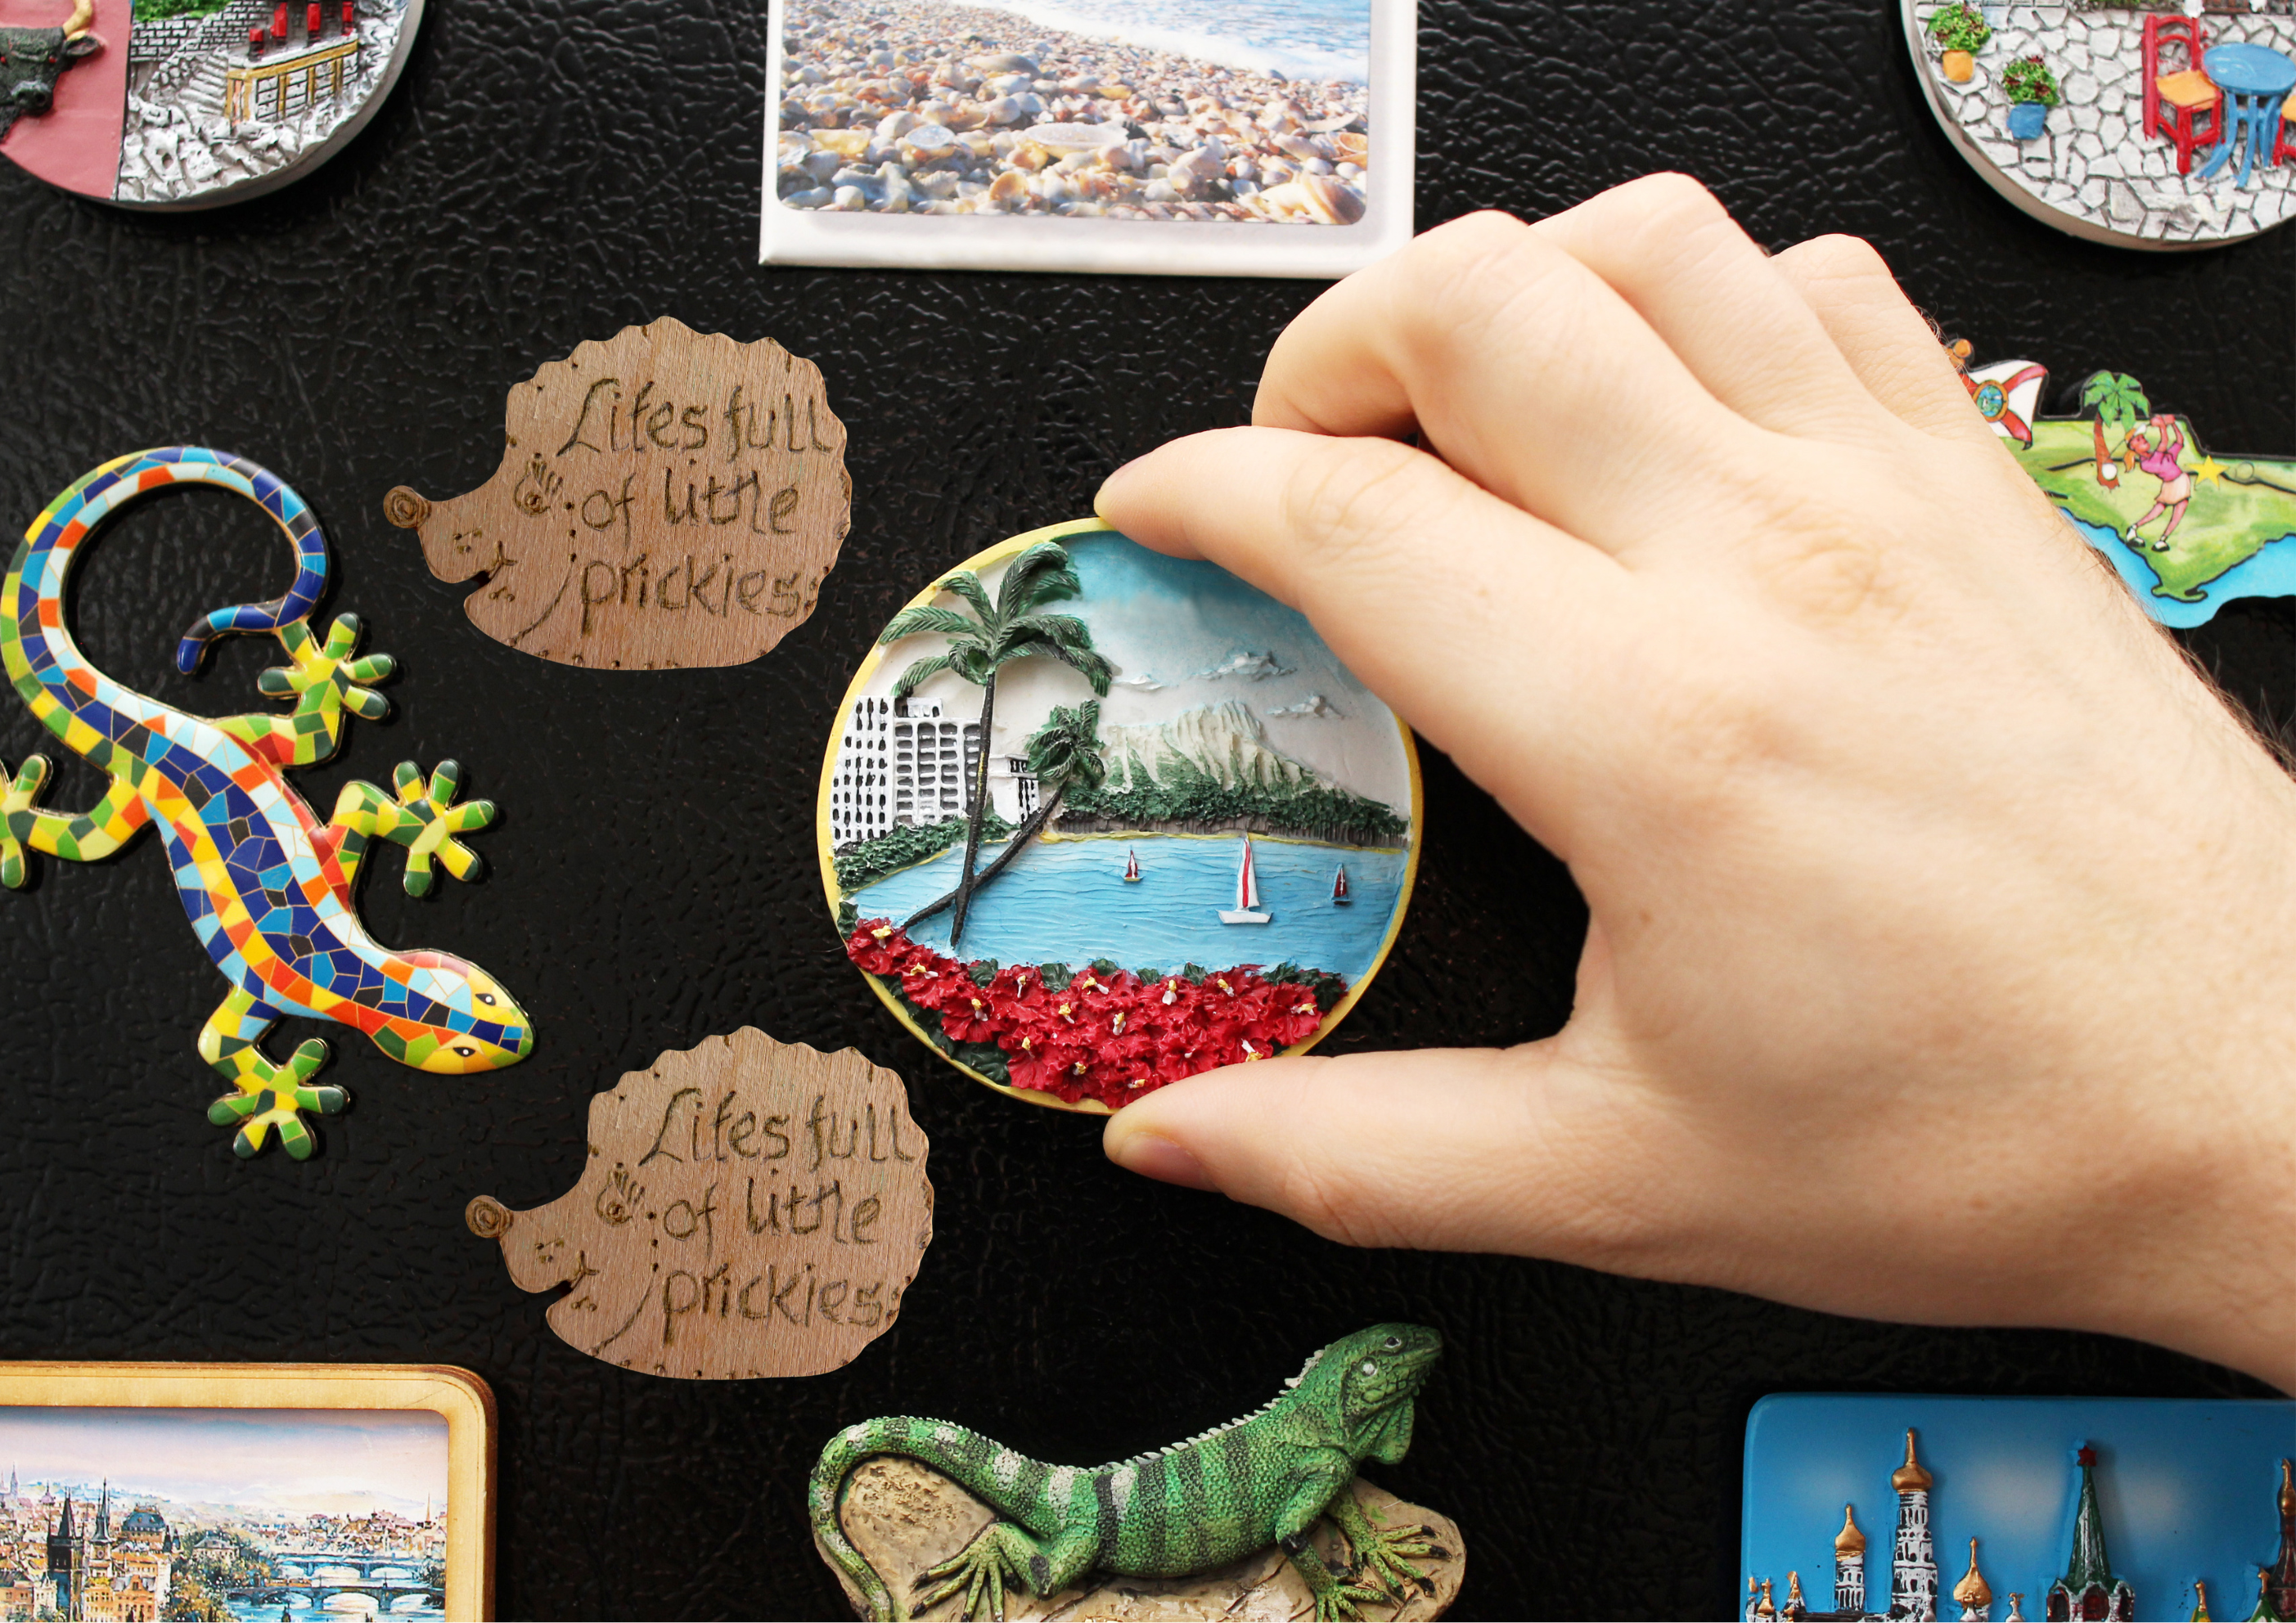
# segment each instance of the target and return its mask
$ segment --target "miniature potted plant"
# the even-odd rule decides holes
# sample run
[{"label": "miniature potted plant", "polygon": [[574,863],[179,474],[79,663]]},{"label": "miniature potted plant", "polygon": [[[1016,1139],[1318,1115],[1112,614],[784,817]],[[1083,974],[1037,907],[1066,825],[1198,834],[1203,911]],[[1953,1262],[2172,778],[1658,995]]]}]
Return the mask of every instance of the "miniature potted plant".
[{"label": "miniature potted plant", "polygon": [[2046,131],[2048,110],[2061,101],[2059,87],[2053,73],[2038,53],[2012,61],[2003,74],[2003,86],[2010,102],[2007,124],[2010,137],[2021,143],[2036,139]]},{"label": "miniature potted plant", "polygon": [[1941,51],[1939,68],[1946,79],[1957,84],[1967,84],[1974,74],[1974,55],[1991,37],[1992,29],[1972,5],[1956,0],[1939,7],[1930,19],[1926,29]]}]

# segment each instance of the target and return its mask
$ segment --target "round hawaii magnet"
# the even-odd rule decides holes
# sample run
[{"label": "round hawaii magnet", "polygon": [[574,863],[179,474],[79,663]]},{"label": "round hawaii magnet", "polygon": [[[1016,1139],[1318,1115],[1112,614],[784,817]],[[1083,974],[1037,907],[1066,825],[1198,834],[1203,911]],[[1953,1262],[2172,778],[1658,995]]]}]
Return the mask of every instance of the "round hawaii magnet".
[{"label": "round hawaii magnet", "polygon": [[1919,80],[1934,115],[1964,158],[2005,198],[2043,222],[2087,240],[2146,249],[2198,248],[2242,240],[2281,224],[2296,211],[2296,126],[2284,123],[2283,109],[2296,90],[2296,19],[2283,6],[2196,0],[2145,8],[2127,4],[2002,4],[1991,0],[1900,0],[1901,17]]},{"label": "round hawaii magnet", "polygon": [[0,0],[0,153],[37,177],[84,196],[147,209],[195,209],[262,193],[299,177],[340,150],[365,124],[396,80],[411,49],[423,0]]},{"label": "round hawaii magnet", "polygon": [[822,873],[848,955],[902,1021],[962,1070],[1019,1097],[1066,1108],[1105,1111],[1181,1077],[1308,1048],[1341,1021],[1380,966],[1398,931],[1414,884],[1422,813],[1417,763],[1409,731],[1346,668],[1301,616],[1208,562],[1172,560],[1090,520],[1030,531],[987,550],[927,587],[890,622],[848,689],[827,752],[817,805]]}]

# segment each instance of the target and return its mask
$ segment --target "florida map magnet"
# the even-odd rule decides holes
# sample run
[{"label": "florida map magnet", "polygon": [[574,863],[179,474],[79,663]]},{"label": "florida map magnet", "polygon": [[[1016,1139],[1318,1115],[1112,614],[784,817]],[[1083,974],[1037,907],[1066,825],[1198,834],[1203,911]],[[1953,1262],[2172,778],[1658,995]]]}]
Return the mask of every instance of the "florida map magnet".
[{"label": "florida map magnet", "polygon": [[1414,879],[1422,816],[1417,760],[1408,730],[1346,668],[1302,617],[1210,563],[1164,558],[1093,520],[1017,535],[938,578],[890,621],[847,690],[827,751],[816,808],[823,879],[848,955],[909,1029],[969,1075],[1037,1103],[1104,1111],[1186,1075],[1311,1047],[1343,1017],[1379,968],[1399,928]]}]

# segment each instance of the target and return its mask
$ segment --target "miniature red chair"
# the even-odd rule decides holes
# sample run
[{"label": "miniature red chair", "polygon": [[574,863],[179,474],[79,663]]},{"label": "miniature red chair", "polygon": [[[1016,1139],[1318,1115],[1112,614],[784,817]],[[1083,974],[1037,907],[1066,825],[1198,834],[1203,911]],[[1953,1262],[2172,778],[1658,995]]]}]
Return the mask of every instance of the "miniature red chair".
[{"label": "miniature red chair", "polygon": [[2296,156],[2296,133],[2291,133],[2291,118],[2296,118],[2296,92],[2292,94],[2283,105],[2279,129],[2273,155],[2273,163],[2276,165]]},{"label": "miniature red chair", "polygon": [[[2224,110],[2222,91],[2209,79],[2200,65],[2208,37],[2196,19],[2153,13],[2144,20],[2142,83],[2149,88],[2144,108],[2144,127],[2147,139],[2166,134],[2177,151],[2179,174],[2189,174],[2195,149],[2214,144],[2223,138]],[[2186,65],[2183,70],[2165,75],[2161,72],[2162,46],[2171,45],[2182,47]]]},{"label": "miniature red chair", "polygon": [[[2142,85],[2156,88],[2161,77],[2161,53],[2163,44],[2181,45],[2185,53],[2185,69],[2188,71],[2200,70],[2207,36],[2196,19],[2151,13],[2144,18],[2142,39]],[[2160,103],[2157,95],[2147,96],[2144,112],[2144,134],[2148,140],[2161,134]]]}]

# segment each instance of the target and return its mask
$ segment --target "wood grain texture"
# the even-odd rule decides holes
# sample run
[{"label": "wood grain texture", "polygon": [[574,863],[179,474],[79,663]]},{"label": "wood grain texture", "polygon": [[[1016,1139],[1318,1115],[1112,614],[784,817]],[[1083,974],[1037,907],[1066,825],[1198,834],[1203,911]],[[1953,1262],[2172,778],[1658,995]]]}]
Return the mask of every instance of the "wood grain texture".
[{"label": "wood grain texture", "polygon": [[932,1190],[925,1171],[927,1139],[910,1118],[902,1078],[849,1049],[829,1055],[746,1029],[662,1057],[591,1102],[587,1166],[576,1189],[545,1208],[514,1212],[486,1195],[469,1203],[466,1223],[480,1237],[499,1239],[513,1282],[529,1292],[567,1287],[547,1313],[552,1330],[582,1352],[644,1373],[702,1381],[813,1375],[840,1367],[890,1326],[931,1237]]},{"label": "wood grain texture", "polygon": [[463,605],[472,623],[507,645],[561,663],[619,670],[733,665],[758,659],[808,617],[850,525],[851,482],[844,464],[845,429],[828,407],[821,371],[768,338],[744,344],[665,317],[577,348],[509,391],[503,463],[485,486],[437,504],[401,485],[384,499],[390,522],[419,531],[427,564],[441,580],[478,584]]},{"label": "wood grain texture", "polygon": [[[1082,1583],[1046,1598],[1008,1590],[1003,1616],[1010,1623],[1079,1623],[1083,1619],[1121,1619],[1128,1623],[1179,1623],[1185,1619],[1267,1622],[1315,1617],[1314,1595],[1282,1550],[1271,1545],[1245,1558],[1187,1578],[1161,1579],[1087,1574]],[[923,1571],[963,1550],[996,1519],[994,1511],[946,1477],[916,1461],[888,1455],[865,1462],[854,1470],[839,1514],[847,1537],[897,1594],[909,1594]],[[1357,1477],[1348,1488],[1379,1524],[1390,1528],[1428,1527],[1446,1558],[1412,1563],[1433,1588],[1408,1595],[1401,1604],[1366,1603],[1360,1614],[1369,1623],[1443,1618],[1460,1592],[1466,1570],[1464,1539],[1456,1524],[1439,1512],[1411,1504]],[[1350,1559],[1345,1539],[1327,1516],[1310,1530],[1309,1540],[1333,1571],[1346,1571]],[[964,1598],[962,1592],[914,1614],[920,1619],[960,1619]],[[840,1572],[837,1577],[857,1616],[867,1616],[864,1599]]]}]

